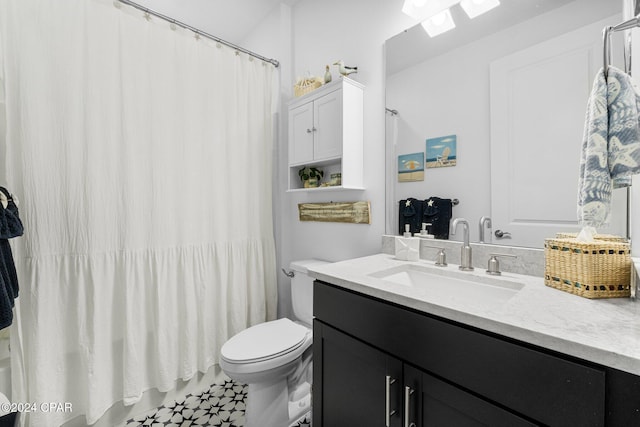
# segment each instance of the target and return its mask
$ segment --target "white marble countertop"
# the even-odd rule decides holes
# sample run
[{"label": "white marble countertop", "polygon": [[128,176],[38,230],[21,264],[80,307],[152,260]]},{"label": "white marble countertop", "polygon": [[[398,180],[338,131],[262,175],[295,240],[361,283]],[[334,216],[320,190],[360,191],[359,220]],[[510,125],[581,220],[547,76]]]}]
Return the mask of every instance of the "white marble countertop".
[{"label": "white marble countertop", "polygon": [[573,295],[545,286],[542,278],[508,273],[504,273],[496,279],[523,283],[524,287],[504,303],[485,305],[480,301],[468,302],[452,299],[434,298],[427,289],[399,284],[371,276],[376,272],[405,264],[411,264],[432,269],[438,274],[451,275],[468,275],[469,280],[484,280],[487,276],[484,269],[476,269],[472,272],[460,272],[455,264],[444,267],[435,267],[433,262],[423,260],[415,262],[399,261],[393,255],[379,254],[371,256],[311,267],[308,272],[312,277],[367,295],[536,345],[640,376],[640,301],[622,298],[592,300]]}]

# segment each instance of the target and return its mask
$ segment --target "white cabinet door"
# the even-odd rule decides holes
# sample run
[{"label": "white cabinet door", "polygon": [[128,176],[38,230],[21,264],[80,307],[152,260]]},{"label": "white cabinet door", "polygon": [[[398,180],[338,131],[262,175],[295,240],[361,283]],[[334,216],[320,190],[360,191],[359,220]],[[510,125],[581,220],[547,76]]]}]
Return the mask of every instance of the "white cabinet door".
[{"label": "white cabinet door", "polygon": [[[579,162],[587,101],[596,72],[601,65],[601,23],[596,23],[521,51],[491,63],[491,189],[493,230],[501,230],[512,233],[508,239],[498,239],[492,235],[494,243],[520,246],[543,247],[545,237],[553,237],[556,232],[567,232],[580,230],[577,220],[577,199]],[[616,205],[612,206],[615,226],[608,230],[597,230],[602,233],[624,234],[624,200],[614,193]]]},{"label": "white cabinet door", "polygon": [[[288,155],[289,191],[323,191],[333,189],[363,189],[363,96],[364,86],[348,78],[341,78],[289,103]],[[321,188],[303,188],[298,175],[300,168],[304,165],[319,168],[325,172]],[[341,173],[341,184],[330,186],[330,175]]]},{"label": "white cabinet door", "polygon": [[342,154],[342,139],[343,141],[342,124],[342,90],[337,90],[321,97],[314,101],[314,126],[315,130],[314,153],[314,160],[318,161],[340,157]]},{"label": "white cabinet door", "polygon": [[313,102],[308,103],[300,106],[289,111],[289,128],[290,132],[289,137],[289,165],[297,165],[313,161],[314,159],[314,119]]}]

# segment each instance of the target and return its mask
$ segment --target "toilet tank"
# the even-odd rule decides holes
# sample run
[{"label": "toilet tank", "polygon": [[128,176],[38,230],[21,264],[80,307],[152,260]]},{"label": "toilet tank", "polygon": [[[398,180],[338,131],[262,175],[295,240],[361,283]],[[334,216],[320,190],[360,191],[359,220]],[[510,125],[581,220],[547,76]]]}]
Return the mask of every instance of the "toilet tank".
[{"label": "toilet tank", "polygon": [[308,268],[311,266],[327,264],[329,262],[313,259],[311,260],[303,260],[291,262],[290,267],[294,274],[291,280],[291,294],[294,317],[310,327],[312,323],[313,311],[313,278],[308,275]]}]

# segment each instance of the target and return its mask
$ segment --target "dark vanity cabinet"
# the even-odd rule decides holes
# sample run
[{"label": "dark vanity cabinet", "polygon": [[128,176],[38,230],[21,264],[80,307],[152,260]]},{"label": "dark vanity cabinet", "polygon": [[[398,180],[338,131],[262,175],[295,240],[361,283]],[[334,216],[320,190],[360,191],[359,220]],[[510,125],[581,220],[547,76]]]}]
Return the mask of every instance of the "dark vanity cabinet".
[{"label": "dark vanity cabinet", "polygon": [[395,427],[446,426],[581,426],[640,426],[640,377],[566,356],[340,288],[316,280],[314,291],[314,345],[313,427],[391,426]]},{"label": "dark vanity cabinet", "polygon": [[[382,425],[386,410],[400,412],[401,399],[399,389],[403,371],[402,363],[397,359],[364,343],[317,321],[314,325],[314,341],[319,333],[322,346],[314,348],[314,358],[317,350],[321,348],[322,359],[319,364],[329,369],[322,374],[322,402],[324,410],[314,413],[313,425],[328,426],[369,426]],[[399,415],[390,416],[392,426],[401,426]],[[387,378],[397,379],[395,384],[389,384],[389,392],[387,396],[385,382]],[[315,359],[314,370],[319,363]]]}]

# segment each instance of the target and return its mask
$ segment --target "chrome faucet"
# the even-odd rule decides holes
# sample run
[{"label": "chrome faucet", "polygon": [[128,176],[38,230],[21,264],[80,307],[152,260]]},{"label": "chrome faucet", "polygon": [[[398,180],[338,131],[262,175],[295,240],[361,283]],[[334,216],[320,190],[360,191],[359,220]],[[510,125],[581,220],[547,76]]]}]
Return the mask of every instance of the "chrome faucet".
[{"label": "chrome faucet", "polygon": [[459,269],[465,271],[471,271],[474,269],[472,265],[472,249],[469,243],[469,225],[467,220],[463,218],[456,218],[453,222],[451,228],[451,233],[455,234],[458,224],[462,224],[463,228],[463,244],[461,250],[461,260],[460,264]]},{"label": "chrome faucet", "polygon": [[482,216],[480,219],[479,224],[479,243],[485,243],[485,226],[486,224],[486,228],[491,229],[492,226],[491,222],[491,218],[486,216]]}]

